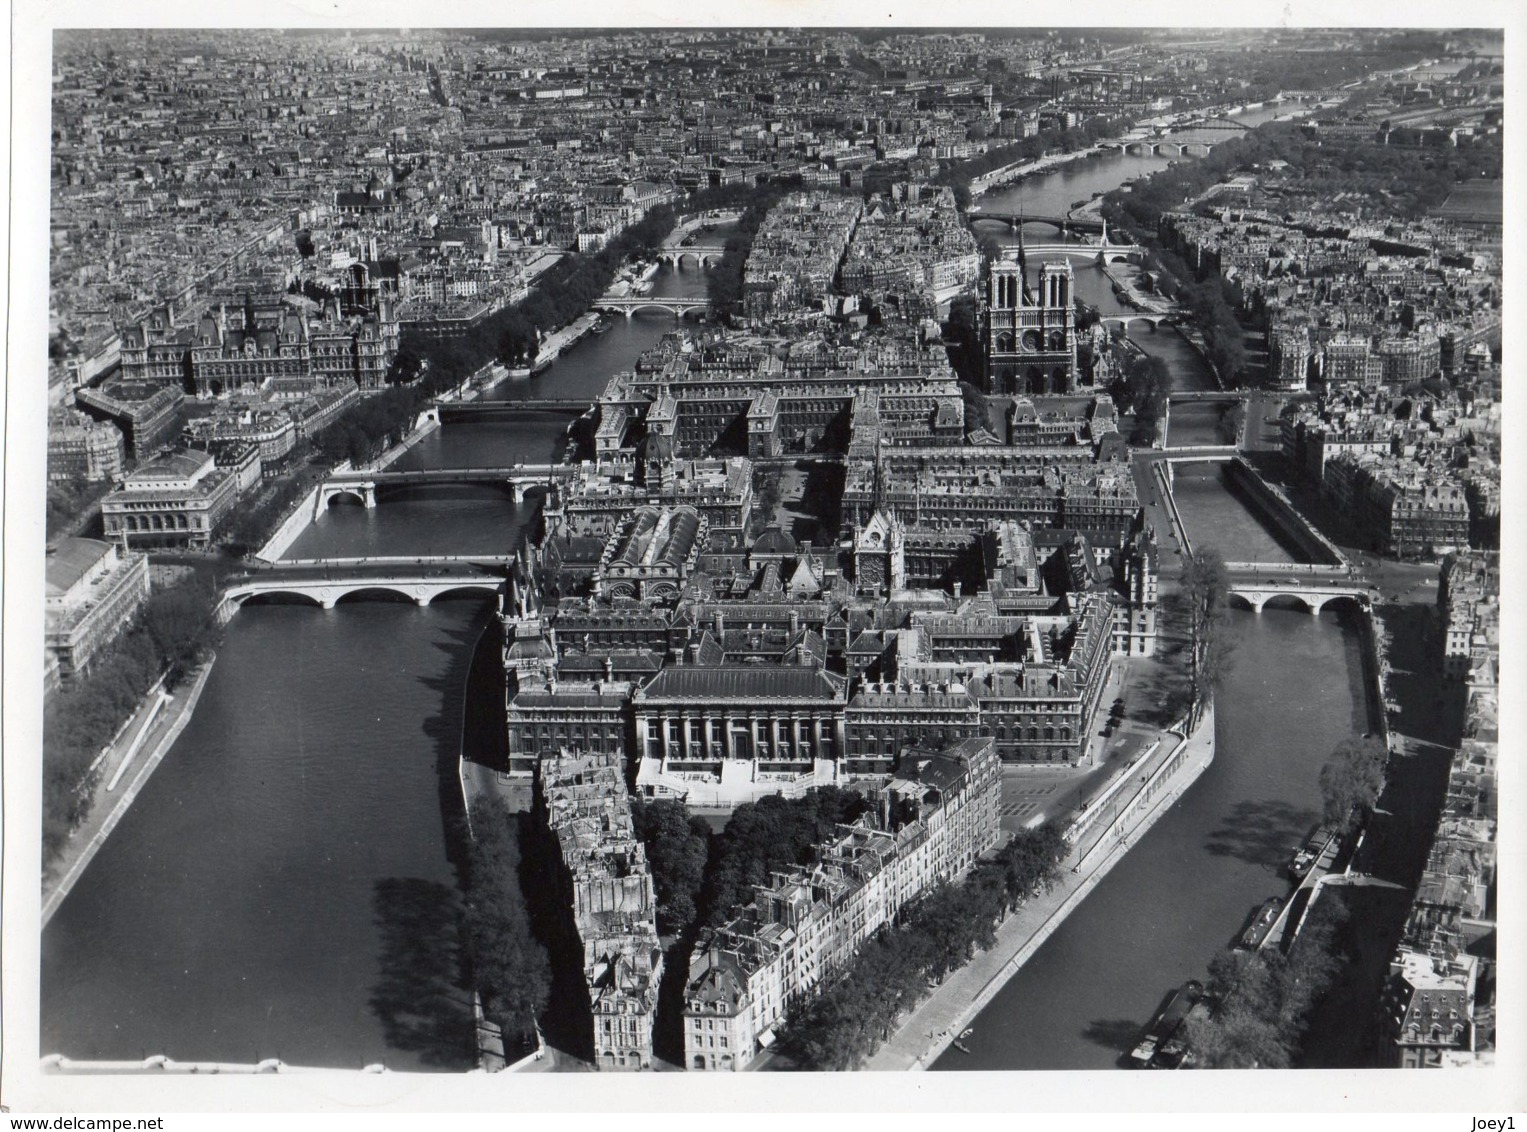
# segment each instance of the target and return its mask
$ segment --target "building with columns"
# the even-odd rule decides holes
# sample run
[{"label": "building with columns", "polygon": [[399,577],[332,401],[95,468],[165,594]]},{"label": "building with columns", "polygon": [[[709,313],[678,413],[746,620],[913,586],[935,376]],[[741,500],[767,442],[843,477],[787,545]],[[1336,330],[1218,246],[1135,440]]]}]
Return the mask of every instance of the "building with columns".
[{"label": "building with columns", "polygon": [[793,665],[669,665],[632,696],[638,791],[647,797],[687,797],[692,804],[732,805],[774,792],[796,793],[814,785],[837,784],[840,774],[839,753],[844,749],[843,710],[847,702],[847,681],[813,662]]}]

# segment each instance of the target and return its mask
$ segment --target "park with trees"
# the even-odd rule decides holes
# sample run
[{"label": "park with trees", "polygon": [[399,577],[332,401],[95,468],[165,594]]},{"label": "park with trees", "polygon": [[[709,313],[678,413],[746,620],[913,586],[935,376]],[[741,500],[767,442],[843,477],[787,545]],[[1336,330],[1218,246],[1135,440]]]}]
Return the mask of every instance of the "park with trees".
[{"label": "park with trees", "polygon": [[1211,960],[1206,990],[1215,1005],[1208,1017],[1189,1016],[1187,1038],[1201,1068],[1288,1068],[1296,1065],[1311,1010],[1336,983],[1348,961],[1344,929],[1349,917],[1344,894],[1338,889],[1326,889],[1305,913],[1306,920],[1290,951],[1225,949]]}]

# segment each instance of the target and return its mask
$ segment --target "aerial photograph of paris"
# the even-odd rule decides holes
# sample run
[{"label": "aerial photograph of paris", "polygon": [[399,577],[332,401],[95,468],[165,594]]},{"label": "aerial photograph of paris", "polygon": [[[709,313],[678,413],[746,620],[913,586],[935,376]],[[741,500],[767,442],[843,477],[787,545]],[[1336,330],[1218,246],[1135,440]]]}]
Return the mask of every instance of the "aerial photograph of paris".
[{"label": "aerial photograph of paris", "polygon": [[42,626],[32,860],[35,1075],[53,1094],[101,1077],[495,1078],[499,1097],[545,1073],[717,1075],[825,1071],[1102,1071],[1126,1084],[1146,1070],[1455,1070],[1432,1081],[1487,1080],[1496,1066],[1505,48],[1502,27],[59,28],[46,33],[46,217],[35,236],[46,271],[46,405],[36,412]]}]

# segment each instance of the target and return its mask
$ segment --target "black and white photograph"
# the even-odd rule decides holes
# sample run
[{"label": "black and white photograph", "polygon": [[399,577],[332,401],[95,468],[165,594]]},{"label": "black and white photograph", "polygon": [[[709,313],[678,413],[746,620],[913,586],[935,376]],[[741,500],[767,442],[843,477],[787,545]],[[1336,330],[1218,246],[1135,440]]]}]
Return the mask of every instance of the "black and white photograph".
[{"label": "black and white photograph", "polygon": [[1508,1132],[1527,1110],[1521,904],[1521,764],[1497,752],[1522,695],[1503,563],[1514,553],[1506,269],[1522,183],[1504,127],[1522,21],[1506,4],[903,8],[767,3],[727,9],[386,3],[367,5],[16,4],[12,12],[4,542],[4,1108],[13,1114],[755,1109],[1458,1113],[1427,1128]]}]

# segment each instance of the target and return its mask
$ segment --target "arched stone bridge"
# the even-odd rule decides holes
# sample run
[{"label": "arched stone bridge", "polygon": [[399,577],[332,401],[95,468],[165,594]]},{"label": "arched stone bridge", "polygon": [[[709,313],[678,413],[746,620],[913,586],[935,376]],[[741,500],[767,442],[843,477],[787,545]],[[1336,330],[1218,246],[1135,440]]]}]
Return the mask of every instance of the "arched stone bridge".
[{"label": "arched stone bridge", "polygon": [[1038,214],[1026,214],[1020,215],[982,211],[978,209],[970,209],[968,214],[971,221],[992,221],[1004,224],[1015,230],[1026,224],[1050,225],[1062,233],[1069,231],[1084,232],[1103,232],[1106,223],[1100,218],[1065,215],[1061,216]]},{"label": "arched stone bridge", "polygon": [[693,244],[695,245],[665,247],[656,255],[660,262],[667,264],[676,270],[681,269],[686,258],[693,260],[702,268],[707,268],[720,261],[725,251],[725,246],[720,244]]},{"label": "arched stone bridge", "polygon": [[1083,243],[1029,244],[1024,247],[1027,256],[1083,256],[1105,264],[1124,262],[1138,262],[1143,258],[1144,249],[1134,244],[1107,244],[1087,242]]},{"label": "arched stone bridge", "polygon": [[1149,312],[1144,311],[1125,315],[1103,316],[1099,320],[1103,326],[1116,328],[1125,332],[1130,324],[1136,322],[1144,322],[1149,324],[1154,332],[1162,323],[1175,324],[1181,316],[1172,312]]},{"label": "arched stone bridge", "polygon": [[1331,602],[1346,600],[1355,601],[1360,608],[1367,608],[1371,599],[1371,590],[1368,584],[1353,580],[1338,580],[1315,577],[1300,578],[1264,576],[1256,579],[1233,579],[1228,588],[1229,594],[1245,603],[1254,611],[1260,613],[1268,602],[1275,599],[1292,599],[1316,616]]},{"label": "arched stone bridge", "polygon": [[315,514],[321,514],[335,499],[349,496],[368,509],[376,507],[378,488],[466,484],[484,484],[508,487],[515,503],[522,503],[527,492],[536,488],[544,488],[553,480],[570,478],[577,470],[568,464],[542,465],[519,464],[509,467],[438,469],[409,471],[346,472],[333,475],[321,485],[315,501]]},{"label": "arched stone bridge", "polygon": [[388,560],[339,559],[277,565],[232,580],[223,593],[223,608],[229,617],[252,598],[277,595],[303,597],[327,610],[343,599],[359,594],[391,594],[425,605],[448,592],[479,592],[496,595],[504,590],[507,557],[489,556],[481,559],[427,558]]},{"label": "arched stone bridge", "polygon": [[696,311],[707,311],[711,309],[709,299],[670,298],[640,296],[636,297],[602,297],[593,304],[593,310],[622,313],[628,320],[636,312],[649,309],[666,311],[678,318]]}]

